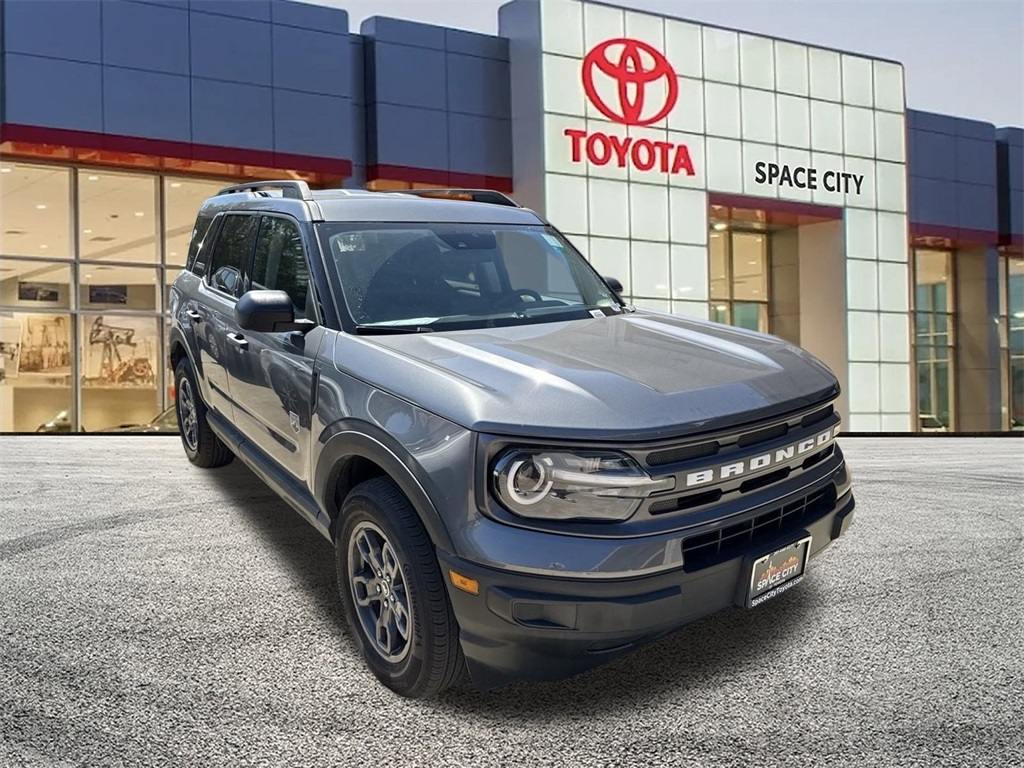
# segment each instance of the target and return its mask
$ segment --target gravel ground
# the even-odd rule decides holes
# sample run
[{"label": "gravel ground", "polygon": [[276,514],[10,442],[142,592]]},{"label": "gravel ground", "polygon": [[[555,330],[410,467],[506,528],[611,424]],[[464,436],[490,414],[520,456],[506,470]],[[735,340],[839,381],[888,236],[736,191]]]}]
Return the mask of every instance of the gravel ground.
[{"label": "gravel ground", "polygon": [[1024,442],[1010,439],[843,439],[858,495],[858,518],[849,534],[815,562],[803,584],[753,611],[731,610],[700,622],[602,668],[557,684],[519,684],[484,696],[464,687],[432,702],[408,702],[388,692],[365,670],[346,632],[336,599],[331,547],[238,462],[218,471],[199,471],[187,463],[174,437],[5,437],[0,448],[0,765],[459,765],[839,765],[1018,765],[1024,750],[1024,586],[1021,575],[1024,504]]}]

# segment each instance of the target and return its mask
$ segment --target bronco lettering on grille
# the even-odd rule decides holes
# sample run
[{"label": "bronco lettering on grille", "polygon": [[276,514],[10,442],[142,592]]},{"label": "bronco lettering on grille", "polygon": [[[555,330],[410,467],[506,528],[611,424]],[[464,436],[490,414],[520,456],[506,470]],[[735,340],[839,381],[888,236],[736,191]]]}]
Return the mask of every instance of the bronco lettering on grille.
[{"label": "bronco lettering on grille", "polygon": [[718,466],[688,473],[685,482],[687,488],[694,487],[739,476],[781,464],[823,447],[833,441],[839,430],[838,425],[814,436],[769,452]]}]

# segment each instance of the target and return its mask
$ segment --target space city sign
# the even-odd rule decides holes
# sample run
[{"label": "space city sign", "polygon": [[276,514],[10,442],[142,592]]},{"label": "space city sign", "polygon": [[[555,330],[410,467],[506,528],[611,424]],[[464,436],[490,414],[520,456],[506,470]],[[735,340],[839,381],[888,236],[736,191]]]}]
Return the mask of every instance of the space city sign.
[{"label": "space city sign", "polygon": [[828,169],[763,162],[756,162],[754,168],[756,184],[814,190],[822,189],[828,192],[860,195],[865,175]]},{"label": "space city sign", "polygon": [[[639,127],[651,125],[665,118],[675,106],[680,91],[675,70],[661,52],[643,41],[627,38],[614,38],[595,45],[584,58],[581,71],[582,84],[587,98],[596,110],[606,118],[621,125]],[[572,163],[580,163],[584,160],[596,166],[612,164],[621,168],[630,166],[639,171],[657,170],[663,173],[696,175],[687,145],[596,130],[565,128],[564,135],[570,140]]]}]

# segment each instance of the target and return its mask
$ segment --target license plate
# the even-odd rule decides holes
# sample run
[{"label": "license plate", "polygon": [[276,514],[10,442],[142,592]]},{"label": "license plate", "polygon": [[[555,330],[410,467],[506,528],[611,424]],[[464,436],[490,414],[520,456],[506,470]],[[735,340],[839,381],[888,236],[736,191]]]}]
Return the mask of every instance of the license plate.
[{"label": "license plate", "polygon": [[753,608],[797,585],[803,578],[812,538],[808,536],[771,553],[755,560],[752,567],[746,607]]}]

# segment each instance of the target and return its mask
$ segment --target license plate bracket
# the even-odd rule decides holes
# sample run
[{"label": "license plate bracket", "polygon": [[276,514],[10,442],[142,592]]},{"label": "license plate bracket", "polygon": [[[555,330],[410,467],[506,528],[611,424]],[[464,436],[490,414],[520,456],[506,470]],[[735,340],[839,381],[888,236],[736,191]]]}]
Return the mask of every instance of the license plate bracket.
[{"label": "license plate bracket", "polygon": [[797,585],[803,579],[810,553],[812,536],[806,535],[765,555],[755,558],[749,567],[749,582],[746,586],[745,602],[746,608],[753,608]]}]

